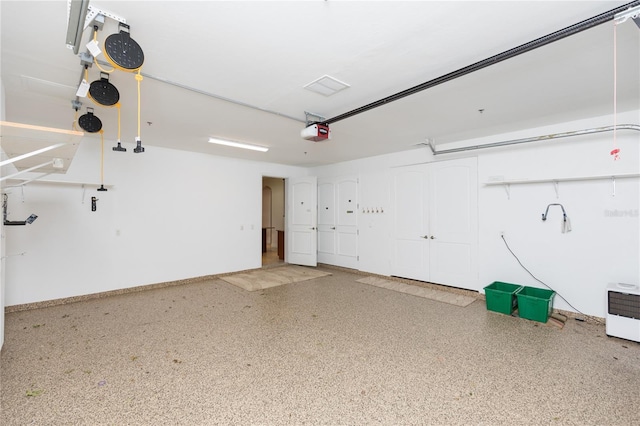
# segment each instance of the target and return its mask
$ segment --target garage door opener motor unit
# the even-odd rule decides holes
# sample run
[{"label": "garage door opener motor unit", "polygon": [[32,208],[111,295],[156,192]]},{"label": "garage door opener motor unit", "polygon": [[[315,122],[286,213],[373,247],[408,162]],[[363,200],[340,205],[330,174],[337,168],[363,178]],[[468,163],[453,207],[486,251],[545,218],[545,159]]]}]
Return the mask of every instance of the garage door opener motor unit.
[{"label": "garage door opener motor unit", "polygon": [[619,337],[625,339],[640,342],[640,286],[631,284],[619,283],[610,283],[607,287],[607,303],[606,334],[609,336]]},{"label": "garage door opener motor unit", "polygon": [[331,139],[330,133],[330,129],[328,125],[316,123],[308,126],[301,131],[301,135],[304,139],[309,140],[316,142],[323,141]]}]

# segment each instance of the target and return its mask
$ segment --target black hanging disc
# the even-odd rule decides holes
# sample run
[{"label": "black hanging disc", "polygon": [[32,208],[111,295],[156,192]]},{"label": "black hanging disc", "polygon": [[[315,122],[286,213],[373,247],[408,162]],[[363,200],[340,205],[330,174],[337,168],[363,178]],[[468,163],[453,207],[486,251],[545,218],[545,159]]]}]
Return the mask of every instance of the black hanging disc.
[{"label": "black hanging disc", "polygon": [[91,83],[89,90],[89,96],[96,102],[101,105],[106,106],[112,106],[116,104],[119,100],[119,91],[113,84],[109,82],[108,75],[107,73],[106,77],[100,77],[102,78]]},{"label": "black hanging disc", "polygon": [[79,117],[78,122],[81,128],[86,131],[90,133],[94,133],[99,132],[102,128],[102,122],[97,116],[93,115],[93,111],[88,111],[87,113]]},{"label": "black hanging disc", "polygon": [[114,67],[119,68],[125,71],[135,71],[142,67],[144,60],[144,54],[141,48],[136,41],[131,38],[129,32],[129,26],[125,24],[120,24],[120,30],[118,34],[112,34],[106,38],[104,47],[106,58],[111,62]]}]

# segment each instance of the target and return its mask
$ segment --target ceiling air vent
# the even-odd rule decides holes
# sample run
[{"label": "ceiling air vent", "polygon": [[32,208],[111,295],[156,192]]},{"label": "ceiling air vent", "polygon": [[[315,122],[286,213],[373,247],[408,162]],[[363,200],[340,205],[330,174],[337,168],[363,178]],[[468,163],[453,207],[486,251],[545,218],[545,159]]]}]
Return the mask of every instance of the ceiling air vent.
[{"label": "ceiling air vent", "polygon": [[351,86],[330,76],[325,75],[311,82],[304,86],[305,89],[315,92],[328,97],[342,90],[346,89]]}]

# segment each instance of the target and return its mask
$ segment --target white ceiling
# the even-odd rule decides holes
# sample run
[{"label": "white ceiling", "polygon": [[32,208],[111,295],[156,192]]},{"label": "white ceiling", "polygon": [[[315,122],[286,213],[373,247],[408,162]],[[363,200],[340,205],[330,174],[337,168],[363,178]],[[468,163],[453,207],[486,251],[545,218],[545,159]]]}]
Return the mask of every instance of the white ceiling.
[{"label": "white ceiling", "polygon": [[[326,164],[409,149],[431,137],[439,144],[611,113],[613,109],[613,23],[610,22],[466,76],[333,124],[331,141],[316,143],[301,139],[306,110],[330,118],[440,76],[624,4],[625,1],[508,2],[494,1],[285,1],[94,1],[90,5],[125,18],[145,55],[141,100],[142,144],[148,151],[156,146],[255,160],[305,166]],[[80,59],[65,47],[67,1],[0,1],[1,34],[1,76],[5,91],[6,121],[70,129],[75,116],[71,106],[81,73]],[[640,96],[640,30],[631,20],[617,27],[618,111],[638,109]],[[122,138],[130,156],[136,130],[137,95],[134,74],[118,71],[109,78],[121,92]],[[351,86],[329,98],[304,89],[305,85],[327,74]],[[109,147],[117,137],[117,109],[99,107],[86,98],[83,105],[93,107],[103,123]],[[266,154],[207,144],[209,135],[271,147]],[[118,28],[115,22],[109,19],[97,38],[101,42]],[[90,69],[90,81],[100,78],[95,66]],[[97,134],[84,137],[99,141]],[[91,35],[87,29],[83,46]]]}]

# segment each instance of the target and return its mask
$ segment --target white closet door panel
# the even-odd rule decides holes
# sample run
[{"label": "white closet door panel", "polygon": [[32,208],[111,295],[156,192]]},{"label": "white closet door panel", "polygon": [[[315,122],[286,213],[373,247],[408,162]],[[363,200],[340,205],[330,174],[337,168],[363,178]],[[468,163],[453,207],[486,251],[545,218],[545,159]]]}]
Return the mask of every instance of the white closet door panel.
[{"label": "white closet door panel", "polygon": [[430,208],[430,226],[433,239],[430,240],[431,246],[430,271],[432,282],[476,290],[478,286],[477,265],[478,212],[477,197],[477,158],[470,158],[430,164],[429,178],[431,199]]},{"label": "white closet door panel", "polygon": [[288,263],[310,266],[317,266],[317,177],[304,177],[302,178],[292,178],[288,180],[287,219],[288,224],[287,229],[286,259]]}]

